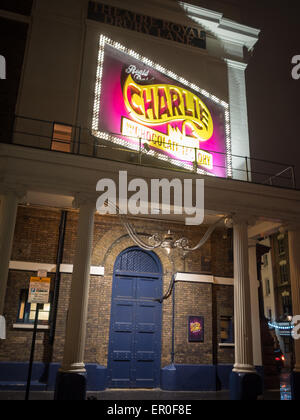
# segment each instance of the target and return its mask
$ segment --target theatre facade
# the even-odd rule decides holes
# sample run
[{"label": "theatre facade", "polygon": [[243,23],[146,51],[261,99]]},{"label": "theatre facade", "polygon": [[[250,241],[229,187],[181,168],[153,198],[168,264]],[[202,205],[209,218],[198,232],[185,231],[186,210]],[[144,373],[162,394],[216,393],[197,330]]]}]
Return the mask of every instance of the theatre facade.
[{"label": "theatre facade", "polygon": [[[61,1],[35,1],[30,12],[0,10],[5,25],[21,25],[26,35],[23,47],[13,114],[4,119],[0,147],[1,238],[0,253],[0,315],[6,320],[0,343],[0,389],[22,389],[26,383],[34,320],[38,309],[38,330],[34,356],[33,389],[54,390],[56,399],[84,399],[86,390],[157,388],[189,391],[230,389],[232,399],[255,398],[262,392],[264,361],[259,303],[259,278],[257,270],[259,240],[284,228],[289,234],[290,264],[294,314],[300,313],[299,292],[299,224],[300,195],[295,186],[292,168],[257,161],[250,155],[245,78],[248,57],[258,41],[259,31],[234,21],[224,13],[182,2],[153,0],[144,5],[134,0],[124,1]],[[204,181],[204,223],[192,223],[191,218],[200,209],[196,186],[199,179]],[[299,344],[295,341],[294,397],[298,397]],[[32,297],[40,286],[47,291],[47,298],[39,307]],[[161,181],[161,191],[169,193],[162,204],[159,189],[153,187],[153,180]],[[142,189],[153,193],[150,205]],[[193,187],[190,194],[184,194],[189,181]]]}]

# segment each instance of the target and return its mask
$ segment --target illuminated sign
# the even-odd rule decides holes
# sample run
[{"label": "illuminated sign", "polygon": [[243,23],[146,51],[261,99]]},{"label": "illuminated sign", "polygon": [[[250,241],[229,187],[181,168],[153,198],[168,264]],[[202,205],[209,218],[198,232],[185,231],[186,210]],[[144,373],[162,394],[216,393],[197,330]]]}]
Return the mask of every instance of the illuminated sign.
[{"label": "illuminated sign", "polygon": [[198,138],[202,141],[208,140],[213,135],[213,122],[209,110],[199,98],[187,90],[176,86],[159,84],[153,85],[140,85],[133,80],[131,75],[129,75],[124,86],[123,96],[127,109],[134,119],[138,120],[143,124],[148,124],[156,125],[179,120],[183,121],[183,125],[189,124],[192,128]]},{"label": "illuminated sign", "polygon": [[196,171],[200,174],[208,174],[223,177],[232,176],[230,126],[228,104],[181,77],[144,57],[101,35],[100,40],[92,131],[95,137],[118,144],[132,150],[142,150],[145,155],[167,161],[172,164],[185,169]]}]

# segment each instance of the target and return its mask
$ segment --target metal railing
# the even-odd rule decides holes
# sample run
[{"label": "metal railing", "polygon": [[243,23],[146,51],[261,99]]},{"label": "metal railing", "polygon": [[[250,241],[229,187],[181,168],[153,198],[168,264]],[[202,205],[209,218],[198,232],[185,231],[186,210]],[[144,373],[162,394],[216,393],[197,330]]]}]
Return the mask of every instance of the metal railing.
[{"label": "metal railing", "polygon": [[[99,138],[95,136],[92,130],[78,126],[73,126],[57,121],[48,121],[21,116],[15,116],[13,127],[13,144],[21,146],[47,150],[114,161],[156,168],[161,168],[189,173],[193,172],[201,174],[210,170],[199,164],[198,157],[199,149],[180,145],[175,139],[172,147],[176,147],[175,156],[169,157],[163,155],[149,145],[149,141],[141,137],[130,137],[136,146],[128,146],[121,135],[113,133],[106,134]],[[203,147],[202,152],[214,155],[214,176],[248,182],[292,189],[296,189],[295,169],[293,165],[236,155],[229,156],[224,153],[206,150]],[[55,135],[55,125],[71,128],[71,137],[66,142]],[[176,153],[181,155],[180,159],[176,157]],[[182,156],[186,156],[184,162]]]}]

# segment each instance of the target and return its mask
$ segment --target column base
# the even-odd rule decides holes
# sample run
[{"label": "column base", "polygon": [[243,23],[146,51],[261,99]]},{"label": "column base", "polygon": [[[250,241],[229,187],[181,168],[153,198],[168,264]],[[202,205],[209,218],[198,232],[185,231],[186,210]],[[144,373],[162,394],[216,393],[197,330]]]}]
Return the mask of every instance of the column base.
[{"label": "column base", "polygon": [[57,372],[54,400],[73,401],[79,401],[86,400],[87,377],[87,373],[79,373]]},{"label": "column base", "polygon": [[262,394],[263,392],[262,379],[257,373],[253,372],[253,373],[236,372],[232,371],[230,378],[230,399],[235,400],[250,401],[257,400],[258,396]]},{"label": "column base", "polygon": [[294,372],[296,371],[292,372],[290,377],[291,383],[291,388],[292,400],[300,400],[300,372]]}]

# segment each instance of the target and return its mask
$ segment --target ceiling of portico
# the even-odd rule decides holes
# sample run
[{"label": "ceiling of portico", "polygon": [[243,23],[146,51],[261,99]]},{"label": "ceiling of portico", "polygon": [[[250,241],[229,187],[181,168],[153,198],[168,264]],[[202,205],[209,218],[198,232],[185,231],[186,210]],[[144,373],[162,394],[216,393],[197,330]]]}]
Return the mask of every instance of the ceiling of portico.
[{"label": "ceiling of portico", "polygon": [[[23,204],[47,208],[71,210],[74,211],[72,204],[75,197],[34,191],[29,191],[25,201]],[[250,239],[259,239],[270,235],[279,231],[283,224],[278,220],[274,220],[263,218],[255,219],[250,227],[249,225],[248,234]],[[151,215],[142,215],[137,218],[142,219],[152,220],[155,222],[161,220],[165,222],[185,224],[185,214],[180,215],[172,214],[169,215],[153,214]],[[206,210],[203,223],[205,225],[210,225],[214,224],[223,217],[227,215]],[[220,223],[220,227],[225,226]]]},{"label": "ceiling of portico", "polygon": [[[63,209],[70,210],[74,210],[73,203],[74,197],[70,196],[61,195],[44,192],[33,191],[29,191],[23,204],[48,208]],[[142,215],[137,218],[144,219],[158,221],[158,220],[169,221],[173,223],[184,223],[187,216],[186,214],[179,215],[175,214],[166,215],[158,214],[153,214],[149,215]],[[214,224],[221,218],[225,216],[225,214],[222,214],[211,211],[205,211],[204,221],[203,224],[208,225]]]}]

